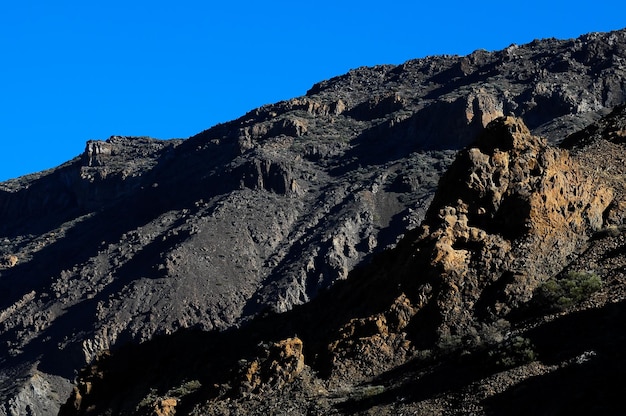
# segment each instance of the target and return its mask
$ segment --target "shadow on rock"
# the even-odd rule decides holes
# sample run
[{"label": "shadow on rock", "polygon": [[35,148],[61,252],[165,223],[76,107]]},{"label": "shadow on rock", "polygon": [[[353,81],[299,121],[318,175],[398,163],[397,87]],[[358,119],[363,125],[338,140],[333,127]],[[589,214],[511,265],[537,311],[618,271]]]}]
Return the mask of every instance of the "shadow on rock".
[{"label": "shadow on rock", "polygon": [[611,415],[623,414],[623,399],[626,393],[626,386],[622,380],[626,371],[626,325],[626,301],[615,304],[610,304],[602,308],[583,311],[568,315],[530,331],[528,335],[535,346],[540,359],[546,364],[561,364],[559,369],[546,375],[532,377],[500,394],[485,401],[485,406],[491,414],[525,415],[529,414],[544,415],[594,414]]}]

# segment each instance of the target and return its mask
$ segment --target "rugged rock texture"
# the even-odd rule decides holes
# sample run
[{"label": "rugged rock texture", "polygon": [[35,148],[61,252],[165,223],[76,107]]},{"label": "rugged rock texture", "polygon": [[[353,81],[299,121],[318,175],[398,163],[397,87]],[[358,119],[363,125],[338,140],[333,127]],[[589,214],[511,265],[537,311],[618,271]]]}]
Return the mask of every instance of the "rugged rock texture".
[{"label": "rugged rock texture", "polygon": [[[477,275],[471,278],[481,290],[486,284],[494,293],[476,300],[469,288],[454,290],[462,276],[448,273],[440,294],[422,289],[425,309],[414,294],[392,293],[375,302],[381,317],[348,312],[364,329],[389,332],[392,356],[416,341],[401,335],[418,317],[436,313],[462,323],[463,312],[445,302],[476,303],[486,319],[506,312],[529,297],[532,288],[570,260],[584,242],[587,230],[599,227],[598,211],[612,200],[608,191],[589,190],[566,154],[545,148],[539,139],[531,139],[527,148],[488,150],[490,142],[463,153],[464,161],[454,164],[459,175],[469,169],[476,174],[461,195],[462,204],[443,196],[437,198],[427,217],[426,227],[412,232],[422,222],[440,176],[449,167],[456,151],[468,145],[489,122],[505,114],[521,119],[533,133],[546,136],[553,144],[608,112],[625,98],[626,32],[589,34],[574,40],[542,40],[496,52],[477,51],[466,57],[440,56],[417,59],[398,66],[361,68],[315,85],[305,96],[263,107],[185,140],[157,141],[148,138],[111,137],[109,140],[88,142],[84,154],[56,169],[0,184],[0,415],[59,408],[57,394],[38,394],[30,403],[31,386],[41,376],[47,389],[68,393],[79,368],[90,363],[103,351],[145,341],[180,329],[229,330],[271,312],[283,312],[316,298],[327,289],[344,280],[356,266],[367,264],[375,254],[396,245],[403,235],[432,236],[423,245],[438,243],[438,267],[448,270],[457,263],[471,277],[478,269],[470,252],[479,247],[482,255],[502,259],[484,281]],[[520,255],[525,246],[542,249],[556,243],[560,245],[554,262],[544,254],[533,258]],[[621,199],[616,196],[605,215],[616,226],[622,218]],[[469,331],[469,324],[444,324],[432,329],[440,334]],[[149,403],[162,413],[180,409],[180,402]],[[347,325],[336,342],[340,346],[352,343],[351,330]],[[519,221],[530,213],[545,220],[532,222],[531,232]],[[303,338],[304,350],[318,346],[323,341]],[[567,196],[579,191],[572,207],[564,206]],[[286,331],[271,342],[295,337]],[[505,213],[521,209],[520,216],[505,218]],[[554,229],[543,242],[541,232]],[[562,242],[560,236],[570,233],[572,239]],[[479,202],[462,199],[480,195]]]},{"label": "rugged rock texture", "polygon": [[614,200],[605,216],[610,226],[619,227],[626,223],[625,211],[626,203],[626,183],[624,179],[626,172],[626,161],[621,150],[626,142],[626,105],[619,105],[609,115],[581,131],[571,135],[563,141],[562,146],[569,149],[576,159],[580,160],[581,165],[586,167],[586,174],[597,177],[611,186],[615,192]]},{"label": "rugged rock texture", "polygon": [[[395,257],[375,273],[394,275],[403,291],[388,310],[365,319],[355,319],[340,331],[342,341],[332,346],[333,360],[346,361],[338,358],[360,354],[345,352],[346,348],[358,349],[361,353],[356,364],[351,362],[346,366],[367,371],[380,362],[379,350],[387,347],[391,356],[398,355],[398,332],[403,343],[409,340],[424,348],[433,342],[449,342],[456,339],[476,344],[483,342],[484,334],[496,332],[510,312],[528,302],[539,285],[557,273],[582,251],[590,235],[603,227],[603,214],[613,199],[612,190],[599,185],[595,178],[583,175],[581,168],[565,151],[547,146],[544,140],[532,135],[523,123],[513,118],[500,118],[491,123],[473,145],[459,153],[455,161],[443,177],[423,225],[408,235],[400,244]],[[365,351],[372,354],[370,363],[364,363],[363,344],[371,343]],[[370,326],[373,334],[364,339],[361,328]],[[346,334],[348,339],[359,338],[359,343],[345,342]]]},{"label": "rugged rock texture", "polygon": [[263,389],[274,388],[281,388],[287,383],[294,381],[302,372],[304,368],[303,344],[299,338],[289,338],[265,347],[264,352],[262,356],[251,361],[242,363],[243,367],[240,389],[240,393],[260,393]]},{"label": "rugged rock texture", "polygon": [[[434,260],[430,260],[439,275],[455,275],[456,285],[469,285],[468,292],[478,289],[487,281],[487,286],[499,287],[507,296],[494,304],[491,313],[497,314],[529,299],[538,282],[558,272],[568,260],[580,250],[591,232],[599,230],[603,225],[603,215],[613,196],[612,190],[601,186],[594,176],[585,176],[578,165],[563,151],[546,147],[545,142],[531,134],[521,122],[508,118],[492,123],[473,146],[459,154],[455,162],[443,178],[425,223],[430,233],[429,239],[434,239]],[[457,303],[446,300],[441,303],[457,309],[473,308],[474,302]],[[471,259],[472,251],[480,252],[475,259]],[[449,282],[453,292],[455,283]]]},{"label": "rugged rock texture", "polygon": [[[239,329],[223,332],[182,332],[137,346],[130,346],[96,361],[79,379],[79,385],[61,414],[141,414],[166,400],[175,401],[182,414],[261,414],[294,412],[300,414],[386,414],[411,413],[442,414],[559,414],[578,411],[612,414],[621,407],[622,385],[609,382],[607,376],[618,376],[626,367],[624,333],[618,329],[626,311],[625,245],[624,222],[607,234],[604,219],[619,193],[581,157],[572,158],[567,150],[556,149],[532,134],[520,120],[511,117],[495,119],[472,145],[459,153],[442,180],[422,225],[411,231],[393,248],[375,257],[372,262],[305,305],[288,312],[255,319]],[[601,278],[602,287],[552,315],[552,305],[539,306],[540,285],[556,276],[564,282],[571,273],[589,273],[590,269]],[[598,139],[585,137],[579,150],[607,143],[608,134]],[[618,109],[598,125],[622,123],[626,116]],[[147,378],[144,372],[152,368],[168,369]],[[617,157],[626,153],[623,144]]]}]

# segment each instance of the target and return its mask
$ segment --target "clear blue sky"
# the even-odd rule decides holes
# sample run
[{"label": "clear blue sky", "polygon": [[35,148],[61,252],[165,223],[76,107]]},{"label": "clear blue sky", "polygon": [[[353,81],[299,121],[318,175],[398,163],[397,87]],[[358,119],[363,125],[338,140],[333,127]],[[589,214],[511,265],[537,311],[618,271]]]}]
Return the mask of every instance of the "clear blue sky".
[{"label": "clear blue sky", "polygon": [[626,2],[620,1],[417,1],[327,1],[305,2],[199,1],[191,0],[165,1],[4,0],[0,8],[0,181],[59,165],[82,152],[87,139],[106,139],[112,135],[141,135],[163,138],[185,138],[218,123],[231,120],[261,105],[303,95],[312,84],[360,66],[401,62],[434,54],[466,54],[476,49],[495,50],[545,37],[571,38],[587,32],[616,30],[626,26]]}]

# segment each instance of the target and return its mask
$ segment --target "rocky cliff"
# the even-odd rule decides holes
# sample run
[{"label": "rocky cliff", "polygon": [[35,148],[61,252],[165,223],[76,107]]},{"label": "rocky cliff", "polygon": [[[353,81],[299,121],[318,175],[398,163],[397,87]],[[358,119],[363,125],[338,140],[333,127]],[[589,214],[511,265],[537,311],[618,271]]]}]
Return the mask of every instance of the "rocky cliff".
[{"label": "rocky cliff", "polygon": [[[190,328],[207,331],[234,330],[273,312],[286,312],[311,301],[346,279],[355,267],[367,265],[384,250],[398,245],[396,253],[414,250],[427,254],[393,265],[395,283],[411,267],[424,273],[419,283],[398,282],[407,292],[391,292],[374,278],[370,285],[387,294],[363,307],[349,301],[339,316],[354,315],[336,328],[339,334],[314,351],[321,372],[340,365],[355,345],[351,334],[387,331],[391,340],[375,341],[391,352],[403,347],[398,363],[417,350],[407,328],[419,327],[425,343],[461,338],[491,328],[530,299],[534,289],[573,261],[587,243],[589,233],[611,218],[616,228],[621,218],[616,178],[606,186],[589,186],[607,175],[592,176],[590,167],[551,147],[530,132],[556,143],[606,114],[625,99],[626,31],[586,35],[574,40],[542,40],[496,52],[477,51],[467,56],[438,56],[410,61],[402,65],[360,68],[312,87],[305,96],[256,109],[236,120],[213,127],[186,140],[159,141],[146,138],[117,137],[87,143],[84,154],[58,168],[0,184],[0,290],[0,339],[6,348],[0,357],[1,414],[52,414],[69,393],[78,371],[104,352]],[[269,345],[260,352],[247,351],[249,365],[239,370],[241,385],[257,386],[269,380],[292,380],[276,367],[302,370],[299,358],[285,367],[273,358],[281,348]],[[476,145],[456,155],[495,119]],[[285,332],[272,341],[277,344],[296,335]],[[432,199],[442,173],[449,168],[436,197]],[[82,382],[78,391],[83,397],[92,388]],[[174,402],[155,404],[164,414]],[[312,337],[303,341],[305,354]]]}]

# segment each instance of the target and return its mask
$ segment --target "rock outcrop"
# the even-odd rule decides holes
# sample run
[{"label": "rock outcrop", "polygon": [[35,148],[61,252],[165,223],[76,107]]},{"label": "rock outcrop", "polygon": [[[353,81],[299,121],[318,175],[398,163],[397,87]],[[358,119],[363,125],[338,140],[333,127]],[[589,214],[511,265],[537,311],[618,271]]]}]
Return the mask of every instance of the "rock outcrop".
[{"label": "rock outcrop", "polygon": [[243,363],[239,390],[239,394],[252,393],[258,393],[269,388],[280,388],[286,384],[295,380],[304,369],[303,342],[298,338],[289,338],[284,340],[274,343],[263,348],[263,355],[250,361]]},{"label": "rock outcrop", "polygon": [[[572,256],[580,252],[589,236],[603,226],[603,215],[612,200],[612,190],[601,186],[592,178],[584,175],[578,164],[564,151],[546,146],[545,142],[531,134],[520,121],[505,117],[496,121],[489,126],[474,145],[460,153],[450,169],[442,179],[435,198],[429,209],[423,232],[428,234],[426,239],[433,248],[430,264],[444,282],[451,277],[442,293],[446,298],[438,302],[452,313],[465,314],[477,309],[479,301],[494,315],[505,312],[528,300],[537,285],[560,270]],[[503,295],[502,299],[488,299],[483,292],[487,288]],[[453,316],[452,321],[463,322],[460,316]],[[444,316],[443,323],[449,321],[450,317]]]},{"label": "rock outcrop", "polygon": [[[388,310],[364,319],[354,319],[339,331],[340,339],[329,346],[334,360],[352,369],[359,368],[365,371],[380,362],[381,351],[387,351],[389,356],[402,359],[412,341],[423,348],[425,341],[449,342],[453,339],[479,344],[492,326],[502,326],[511,311],[528,302],[539,285],[562,270],[572,259],[581,253],[590,237],[603,226],[603,215],[613,199],[612,189],[600,185],[595,178],[587,176],[567,152],[547,145],[544,139],[534,136],[520,120],[508,117],[494,120],[473,144],[461,152],[442,178],[423,225],[409,234],[398,246],[398,255],[384,263],[382,275],[394,275],[399,287],[399,296]],[[345,357],[358,357],[358,362],[349,361]]]},{"label": "rock outcrop", "polygon": [[620,105],[604,118],[580,131],[569,136],[561,143],[562,147],[569,149],[573,156],[585,167],[587,175],[598,177],[601,181],[610,185],[615,190],[615,199],[605,214],[605,218],[609,226],[616,227],[622,227],[626,225],[625,209],[626,205],[626,182],[624,178],[626,171],[626,165],[622,150],[626,140],[626,105]]}]

